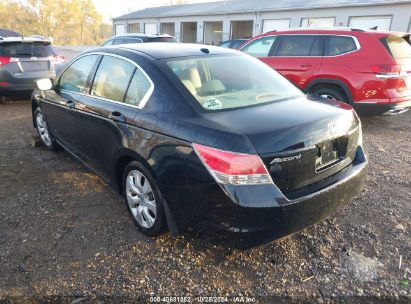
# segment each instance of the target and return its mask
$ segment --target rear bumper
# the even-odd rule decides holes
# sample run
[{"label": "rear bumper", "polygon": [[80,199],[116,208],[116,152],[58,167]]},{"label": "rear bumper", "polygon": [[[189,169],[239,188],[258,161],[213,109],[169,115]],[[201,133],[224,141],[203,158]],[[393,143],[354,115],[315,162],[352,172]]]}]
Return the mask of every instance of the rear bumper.
[{"label": "rear bumper", "polygon": [[371,116],[390,115],[394,115],[406,112],[411,108],[411,96],[410,99],[406,101],[399,102],[393,103],[373,103],[369,102],[365,103],[358,102],[353,104],[354,109],[356,110],[359,115],[364,116]]},{"label": "rear bumper", "polygon": [[1,78],[0,87],[0,94],[8,94],[17,92],[28,91],[32,91],[34,88],[34,82],[39,79],[45,78],[49,78],[54,79],[56,74],[53,72],[39,72],[37,77],[18,78],[14,77],[9,73],[5,71],[0,71],[0,80]]},{"label": "rear bumper", "polygon": [[34,80],[31,82],[20,84],[10,83],[7,85],[3,85],[5,86],[0,85],[0,94],[8,94],[16,92],[28,91],[32,91],[34,88]]},{"label": "rear bumper", "polygon": [[301,230],[317,222],[331,214],[341,207],[349,203],[351,199],[362,191],[366,173],[367,161],[363,149],[359,146],[355,161],[346,168],[333,176],[331,183],[315,192],[307,194],[291,200],[284,196],[278,188],[274,185],[240,186],[231,188],[224,187],[222,192],[218,184],[198,186],[184,190],[184,197],[179,195],[178,205],[173,204],[174,200],[167,196],[172,193],[166,191],[165,196],[168,201],[173,213],[180,211],[177,215],[177,224],[186,222],[193,218],[197,221],[201,219],[229,231],[249,233],[256,232],[264,232],[272,241]]}]

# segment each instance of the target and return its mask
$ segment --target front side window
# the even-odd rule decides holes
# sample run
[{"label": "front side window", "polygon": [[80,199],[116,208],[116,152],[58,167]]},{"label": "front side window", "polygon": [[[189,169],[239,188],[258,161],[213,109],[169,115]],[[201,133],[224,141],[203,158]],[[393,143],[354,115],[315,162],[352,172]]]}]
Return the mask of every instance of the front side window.
[{"label": "front side window", "polygon": [[137,106],[141,103],[149,91],[151,87],[151,83],[147,77],[143,72],[138,69],[136,69],[133,77],[130,83],[130,85],[126,95],[125,102],[125,103]]},{"label": "front side window", "polygon": [[74,92],[83,92],[86,87],[88,77],[90,73],[96,62],[98,55],[87,55],[82,57],[77,60],[66,69],[62,74],[60,78],[58,88]]},{"label": "front side window", "polygon": [[100,46],[102,47],[106,47],[112,45],[113,45],[113,39],[111,39],[107,41]]},{"label": "front side window", "polygon": [[261,57],[267,57],[276,38],[276,36],[269,36],[265,37],[259,38],[251,42],[242,48],[241,51],[258,58]]},{"label": "front side window", "polygon": [[280,44],[278,48],[276,56],[321,56],[320,45],[320,39],[318,36],[310,35],[285,35],[281,37]]},{"label": "front side window", "polygon": [[325,39],[324,46],[324,55],[327,56],[334,56],[347,53],[353,51],[357,49],[356,43],[352,37],[342,36],[329,36]]},{"label": "front side window", "polygon": [[126,61],[116,57],[110,56],[104,56],[99,66],[94,79],[92,88],[91,95],[119,102],[123,102],[126,91],[129,83],[134,71],[135,67],[130,63]]},{"label": "front side window", "polygon": [[271,68],[257,59],[247,56],[212,56],[205,58],[193,58],[173,60],[166,62],[169,67],[191,94],[204,109],[209,111],[218,110],[231,109],[250,106],[254,106],[270,102],[279,101],[304,95],[303,93],[282,76]]}]

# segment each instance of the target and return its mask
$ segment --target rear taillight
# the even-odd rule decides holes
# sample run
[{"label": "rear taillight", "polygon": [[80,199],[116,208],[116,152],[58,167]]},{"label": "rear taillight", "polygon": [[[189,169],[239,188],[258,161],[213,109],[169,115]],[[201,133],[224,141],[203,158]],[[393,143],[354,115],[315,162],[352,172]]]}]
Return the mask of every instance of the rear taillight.
[{"label": "rear taillight", "polygon": [[53,55],[55,56],[50,56],[49,59],[53,61],[56,61],[60,63],[64,63],[66,59],[65,56],[61,55]]},{"label": "rear taillight", "polygon": [[230,152],[193,143],[194,150],[217,182],[223,184],[240,185],[273,184],[272,180],[264,164],[258,155]]},{"label": "rear taillight", "polygon": [[382,78],[386,79],[393,78],[401,78],[406,77],[410,75],[410,71],[407,70],[409,69],[402,69],[401,65],[392,65],[386,64],[388,65],[382,64],[384,65],[371,65],[370,67],[371,71],[375,74],[377,78]]},{"label": "rear taillight", "polygon": [[11,59],[10,57],[4,57],[0,56],[0,66],[2,66],[6,65],[10,63]]}]

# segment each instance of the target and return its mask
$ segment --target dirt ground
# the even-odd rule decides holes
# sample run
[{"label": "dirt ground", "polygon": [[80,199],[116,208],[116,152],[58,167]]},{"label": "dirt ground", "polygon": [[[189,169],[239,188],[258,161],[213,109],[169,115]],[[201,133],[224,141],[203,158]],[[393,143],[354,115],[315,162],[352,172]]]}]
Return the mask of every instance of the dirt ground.
[{"label": "dirt ground", "polygon": [[363,118],[364,142],[369,154],[370,163],[365,190],[353,202],[333,216],[302,232],[277,242],[245,251],[231,248],[228,242],[214,240],[226,237],[218,232],[200,231],[188,233],[175,237],[167,234],[155,239],[145,237],[135,229],[121,197],[114,192],[97,176],[86,169],[66,152],[53,153],[42,147],[32,148],[31,137],[36,131],[32,128],[29,102],[14,102],[0,105],[0,303],[58,301],[69,303],[134,301],[139,302],[248,302],[269,303],[284,302],[328,303],[341,302],[382,303],[393,302],[410,303],[411,257],[411,113],[390,117]]}]

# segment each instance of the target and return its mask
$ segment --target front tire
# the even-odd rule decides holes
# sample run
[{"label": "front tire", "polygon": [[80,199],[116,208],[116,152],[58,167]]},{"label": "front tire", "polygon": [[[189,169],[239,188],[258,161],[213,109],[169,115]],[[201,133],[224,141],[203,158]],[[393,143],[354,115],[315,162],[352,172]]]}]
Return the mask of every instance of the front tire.
[{"label": "front tire", "polygon": [[143,165],[137,161],[133,161],[125,167],[123,178],[123,192],[127,207],[135,225],[145,236],[158,236],[164,231],[166,220],[161,196],[154,179]]},{"label": "front tire", "polygon": [[39,135],[44,145],[50,150],[54,151],[58,150],[58,144],[50,133],[45,119],[43,114],[40,108],[38,106],[34,112],[34,115],[36,124],[36,128]]}]

